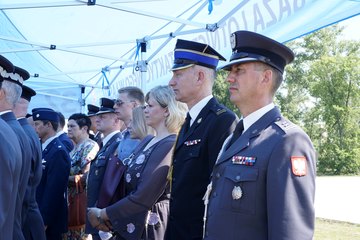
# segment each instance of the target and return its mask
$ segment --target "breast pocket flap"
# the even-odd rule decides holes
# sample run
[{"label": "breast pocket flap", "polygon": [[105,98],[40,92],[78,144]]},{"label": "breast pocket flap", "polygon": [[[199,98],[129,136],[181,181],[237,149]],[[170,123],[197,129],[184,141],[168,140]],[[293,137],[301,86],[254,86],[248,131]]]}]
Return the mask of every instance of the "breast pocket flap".
[{"label": "breast pocket flap", "polygon": [[239,168],[239,166],[233,166],[235,167],[230,167],[225,169],[224,176],[228,179],[236,183],[241,182],[252,181],[256,181],[258,177],[258,169],[256,168],[243,167]]}]

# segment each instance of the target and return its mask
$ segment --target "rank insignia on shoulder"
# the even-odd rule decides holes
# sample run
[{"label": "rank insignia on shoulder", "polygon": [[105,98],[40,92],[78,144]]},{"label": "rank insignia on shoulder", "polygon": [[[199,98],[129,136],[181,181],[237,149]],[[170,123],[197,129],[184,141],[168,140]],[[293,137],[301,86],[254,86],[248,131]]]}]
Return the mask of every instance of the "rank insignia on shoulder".
[{"label": "rank insignia on shoulder", "polygon": [[305,157],[303,156],[291,156],[291,161],[292,173],[296,176],[305,176],[307,173],[307,162]]},{"label": "rank insignia on shoulder", "polygon": [[223,109],[219,109],[216,111],[216,115],[219,115],[227,111],[225,110],[227,109],[221,108]]},{"label": "rank insignia on shoulder", "polygon": [[252,166],[256,163],[256,157],[252,157],[238,156],[233,156],[232,159],[232,163],[235,164],[241,165]]},{"label": "rank insignia on shoulder", "polygon": [[184,142],[185,145],[188,146],[195,145],[201,142],[201,139],[194,139],[196,140],[192,140]]}]

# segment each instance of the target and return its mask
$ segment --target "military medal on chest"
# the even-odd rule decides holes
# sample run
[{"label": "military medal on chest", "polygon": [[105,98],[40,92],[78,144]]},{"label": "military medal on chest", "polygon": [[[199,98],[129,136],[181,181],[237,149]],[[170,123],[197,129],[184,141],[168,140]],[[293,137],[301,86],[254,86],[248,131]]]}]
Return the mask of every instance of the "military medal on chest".
[{"label": "military medal on chest", "polygon": [[232,191],[232,198],[235,200],[237,200],[241,198],[243,193],[242,194],[242,190],[240,186],[234,186],[233,190]]}]

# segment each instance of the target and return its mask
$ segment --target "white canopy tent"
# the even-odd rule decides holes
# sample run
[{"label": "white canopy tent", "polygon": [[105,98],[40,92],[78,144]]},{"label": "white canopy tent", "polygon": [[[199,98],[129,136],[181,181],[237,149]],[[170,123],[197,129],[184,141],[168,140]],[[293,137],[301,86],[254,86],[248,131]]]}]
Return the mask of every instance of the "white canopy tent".
[{"label": "white canopy tent", "polygon": [[208,43],[228,58],[231,53],[229,37],[232,32],[243,29],[258,32],[281,41],[285,42],[326,26],[360,14],[360,1],[354,0],[202,0],[66,0],[0,0],[0,53],[17,65],[28,70],[32,76],[25,84],[35,89],[38,94],[33,100],[30,107],[49,107],[62,112],[66,117],[75,112],[85,111],[85,103],[98,104],[97,100],[103,96],[115,97],[118,88],[130,85],[140,86],[145,92],[154,86],[167,83],[171,76],[170,68],[173,60],[172,52],[177,38],[193,40]]}]

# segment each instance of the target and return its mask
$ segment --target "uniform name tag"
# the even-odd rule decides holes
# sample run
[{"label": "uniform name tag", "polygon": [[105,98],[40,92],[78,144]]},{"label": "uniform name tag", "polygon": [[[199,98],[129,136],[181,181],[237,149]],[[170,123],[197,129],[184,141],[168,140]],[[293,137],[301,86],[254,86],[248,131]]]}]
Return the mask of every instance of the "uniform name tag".
[{"label": "uniform name tag", "polygon": [[188,146],[195,145],[201,142],[201,139],[194,139],[196,140],[192,140],[184,142],[185,145]]},{"label": "uniform name tag", "polygon": [[254,165],[256,161],[256,157],[252,157],[238,156],[233,156],[232,159],[232,163],[235,164],[241,165],[252,166]]}]

